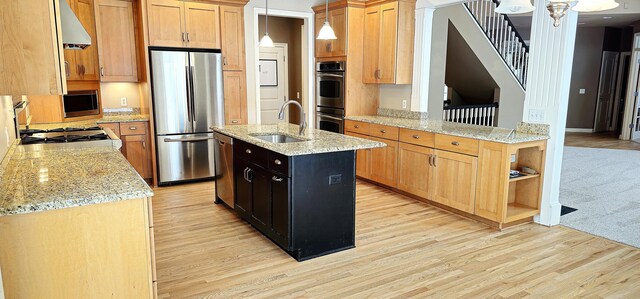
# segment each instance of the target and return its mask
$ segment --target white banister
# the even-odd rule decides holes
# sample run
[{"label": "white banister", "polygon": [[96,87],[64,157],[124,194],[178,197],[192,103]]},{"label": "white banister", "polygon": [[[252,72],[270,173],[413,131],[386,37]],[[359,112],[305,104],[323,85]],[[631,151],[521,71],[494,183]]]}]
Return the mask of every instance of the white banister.
[{"label": "white banister", "polygon": [[461,106],[450,106],[444,107],[443,120],[446,121],[461,123],[484,126],[496,126],[497,124],[496,114],[498,105],[497,103],[491,103],[493,104]]}]

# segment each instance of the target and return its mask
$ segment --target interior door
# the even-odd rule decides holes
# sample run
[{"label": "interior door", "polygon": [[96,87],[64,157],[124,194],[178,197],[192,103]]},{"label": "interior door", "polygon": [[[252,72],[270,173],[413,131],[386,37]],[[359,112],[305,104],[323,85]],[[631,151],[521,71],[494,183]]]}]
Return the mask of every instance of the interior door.
[{"label": "interior door", "polygon": [[634,94],[634,98],[632,99],[635,103],[633,114],[632,121],[631,140],[636,142],[640,142],[640,72],[636,81],[636,91]]},{"label": "interior door", "polygon": [[[282,106],[288,99],[288,71],[287,46],[284,44],[277,44],[272,48],[260,47],[260,64],[259,68],[260,76],[260,104],[261,124],[274,124],[278,122],[278,114]],[[288,110],[285,113],[285,121],[288,122]]]},{"label": "interior door", "polygon": [[600,76],[594,128],[594,132],[603,132],[609,130],[609,124],[613,118],[613,112],[615,100],[616,81],[617,73],[619,52],[604,51],[603,53]]},{"label": "interior door", "polygon": [[154,108],[156,123],[156,135],[188,133],[193,132],[191,117],[191,110],[188,93],[187,75],[189,71],[188,56],[188,52],[168,51],[151,51],[151,59],[153,99]]},{"label": "interior door", "polygon": [[477,158],[475,157],[439,150],[435,150],[435,155],[434,162],[435,168],[433,176],[433,193],[432,200],[445,205],[469,213],[474,213],[475,196],[477,172]]},{"label": "interior door", "polygon": [[211,131],[211,126],[224,124],[224,99],[222,65],[221,54],[217,53],[195,52],[190,52],[190,74],[192,115],[193,127],[193,132],[198,133],[207,132]]}]

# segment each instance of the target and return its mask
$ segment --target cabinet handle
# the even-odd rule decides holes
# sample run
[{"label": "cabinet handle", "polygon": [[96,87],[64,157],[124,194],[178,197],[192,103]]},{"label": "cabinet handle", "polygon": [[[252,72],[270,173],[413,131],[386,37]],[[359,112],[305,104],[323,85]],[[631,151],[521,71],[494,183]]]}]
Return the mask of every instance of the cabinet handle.
[{"label": "cabinet handle", "polygon": [[65,73],[68,78],[70,75],[70,69],[68,61],[66,61],[64,62],[65,66]]},{"label": "cabinet handle", "polygon": [[231,123],[236,124],[240,122],[237,120],[232,120]]},{"label": "cabinet handle", "polygon": [[273,176],[272,179],[273,181],[278,182],[282,182],[283,180],[283,178],[278,178],[277,176]]},{"label": "cabinet handle", "polygon": [[185,40],[185,33],[183,32],[181,32],[181,38],[184,43]]},{"label": "cabinet handle", "polygon": [[386,130],[382,130],[384,129],[380,130],[381,133],[385,134],[386,132]]},{"label": "cabinet handle", "polygon": [[146,149],[146,143],[147,142],[143,141],[142,142],[143,149]]},{"label": "cabinet handle", "polygon": [[279,159],[275,159],[274,164],[279,165],[283,164],[282,163]]},{"label": "cabinet handle", "polygon": [[421,137],[418,135],[413,135],[411,136],[415,139],[419,139]]},{"label": "cabinet handle", "polygon": [[248,154],[251,154],[253,152],[249,149],[247,149],[244,151]]},{"label": "cabinet handle", "polygon": [[432,163],[433,159],[433,155],[431,154],[429,154],[428,157],[429,157],[429,161],[428,162],[430,166],[433,166],[433,161]]},{"label": "cabinet handle", "polygon": [[86,69],[84,65],[82,65],[82,75],[84,76],[86,73]]},{"label": "cabinet handle", "polygon": [[360,126],[358,125],[354,125],[355,128],[360,128]]},{"label": "cabinet handle", "polygon": [[187,42],[190,42],[190,35],[187,31],[186,36],[186,38]]},{"label": "cabinet handle", "polygon": [[129,130],[137,130],[137,127],[130,127]]},{"label": "cabinet handle", "polygon": [[224,57],[223,60],[223,65],[227,66],[225,65],[229,64],[227,62],[227,57]]},{"label": "cabinet handle", "polygon": [[251,175],[253,171],[251,170],[253,169],[247,168],[246,176],[246,180],[249,182],[252,182],[252,175]]},{"label": "cabinet handle", "polygon": [[100,67],[100,76],[104,77],[104,67]]},{"label": "cabinet handle", "polygon": [[244,172],[243,178],[248,181],[247,175],[248,167],[245,167]]},{"label": "cabinet handle", "polygon": [[458,141],[454,141],[450,143],[455,146],[459,146],[459,142]]},{"label": "cabinet handle", "polygon": [[437,155],[434,155],[433,158],[433,166],[436,167],[437,167]]}]

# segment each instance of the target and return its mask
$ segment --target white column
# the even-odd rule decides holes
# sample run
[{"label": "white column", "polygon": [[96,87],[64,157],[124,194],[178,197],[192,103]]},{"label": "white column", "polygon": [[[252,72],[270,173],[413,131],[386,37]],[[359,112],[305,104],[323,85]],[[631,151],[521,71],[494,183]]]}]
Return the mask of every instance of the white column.
[{"label": "white column", "polygon": [[524,122],[537,123],[545,123],[550,125],[550,139],[547,146],[547,154],[540,216],[536,217],[536,222],[545,225],[559,225],[561,206],[559,200],[559,190],[564,141],[573,57],[577,24],[577,13],[570,10],[563,18],[560,27],[553,27],[553,20],[549,17],[546,7],[546,1],[536,0],[532,26],[529,68],[527,78],[527,84],[523,116]]},{"label": "white column", "polygon": [[428,112],[429,90],[429,78],[431,63],[432,27],[435,8],[426,7],[427,3],[419,1],[416,6],[415,27],[414,60],[413,80],[411,102],[411,111]]}]

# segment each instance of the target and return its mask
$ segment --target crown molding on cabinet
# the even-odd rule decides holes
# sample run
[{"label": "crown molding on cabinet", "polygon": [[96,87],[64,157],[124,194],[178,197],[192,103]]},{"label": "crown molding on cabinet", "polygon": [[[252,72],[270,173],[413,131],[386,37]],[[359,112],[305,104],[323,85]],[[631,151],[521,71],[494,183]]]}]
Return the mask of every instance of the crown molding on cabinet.
[{"label": "crown molding on cabinet", "polygon": [[244,6],[250,1],[248,0],[183,0],[181,1],[188,2],[197,2],[213,4],[225,5],[234,6]]},{"label": "crown molding on cabinet", "polygon": [[[416,3],[416,0],[337,0],[339,1],[329,2],[329,10],[347,7],[352,7],[363,8],[376,5],[379,5],[392,2],[405,2]],[[325,4],[319,5],[312,8],[315,13],[320,13],[325,11]]]}]

